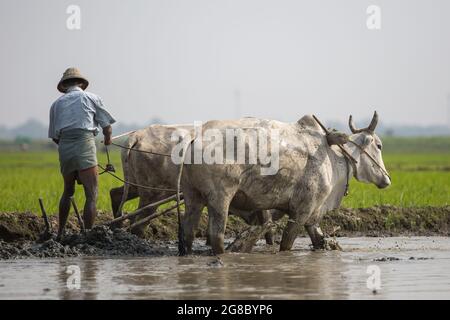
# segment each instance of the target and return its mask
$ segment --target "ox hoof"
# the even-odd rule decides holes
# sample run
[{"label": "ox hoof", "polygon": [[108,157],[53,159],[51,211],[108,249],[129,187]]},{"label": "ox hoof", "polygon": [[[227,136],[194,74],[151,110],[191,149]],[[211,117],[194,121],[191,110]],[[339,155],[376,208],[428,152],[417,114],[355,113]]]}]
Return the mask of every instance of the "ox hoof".
[{"label": "ox hoof", "polygon": [[343,251],[342,247],[339,245],[338,241],[334,239],[329,239],[331,240],[326,240],[326,250],[332,250]]},{"label": "ox hoof", "polygon": [[339,244],[335,239],[330,239],[328,240],[324,239],[321,241],[311,245],[311,249],[314,251],[332,251],[336,250],[339,251],[343,251],[341,246]]}]

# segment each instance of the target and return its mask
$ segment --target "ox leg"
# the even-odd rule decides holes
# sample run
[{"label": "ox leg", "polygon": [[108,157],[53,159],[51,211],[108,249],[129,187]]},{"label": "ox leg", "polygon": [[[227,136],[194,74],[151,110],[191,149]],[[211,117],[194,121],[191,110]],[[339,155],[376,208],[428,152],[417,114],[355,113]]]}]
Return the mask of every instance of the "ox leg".
[{"label": "ox leg", "polygon": [[208,216],[208,223],[206,233],[206,245],[210,246],[211,244],[211,223],[210,225],[211,220]]},{"label": "ox leg", "polygon": [[199,193],[195,191],[187,189],[189,190],[185,190],[183,194],[185,203],[185,213],[182,220],[182,225],[184,233],[184,237],[186,249],[188,254],[192,254],[192,244],[195,237],[195,232],[198,228],[199,223],[203,208],[205,207],[204,201]]},{"label": "ox leg", "polygon": [[[272,219],[271,211],[269,210],[259,210],[252,212],[249,214],[244,214],[233,212],[232,211],[228,214],[233,214],[238,216],[242,219],[249,225],[257,225],[261,226]],[[272,230],[270,230],[265,233],[265,239],[267,244],[272,245],[273,243],[273,234]]]},{"label": "ox leg", "polygon": [[266,244],[268,245],[272,245],[274,244],[273,239],[273,233],[270,229],[270,231],[266,232],[265,236]]},{"label": "ox leg", "polygon": [[[156,212],[157,208],[149,208],[145,210],[137,217],[134,217],[130,219],[130,224],[133,224],[139,220],[147,217]],[[144,238],[145,236],[145,231],[148,226],[150,222],[141,225],[130,229],[131,232],[139,237]],[[139,209],[146,205],[150,204],[153,201],[148,199],[154,199],[151,197],[140,197],[139,205]],[[153,200],[156,201],[158,200]]]},{"label": "ox leg", "polygon": [[295,209],[289,213],[289,220],[284,230],[280,246],[280,251],[290,250],[292,247],[301,227],[310,221],[310,217],[316,212],[324,202],[331,189],[325,177],[319,176],[319,178],[308,181],[304,181],[304,187],[296,190],[296,194],[293,196],[294,202],[290,203],[291,207]]},{"label": "ox leg", "polygon": [[[124,186],[123,186],[116,188],[112,188],[110,191],[110,196],[112,209],[114,218],[116,218],[120,215],[118,213],[120,205],[124,192]],[[134,188],[130,188],[127,196],[125,200],[126,201],[128,201],[136,198],[139,196],[137,192]]]},{"label": "ox leg", "polygon": [[283,232],[282,238],[280,246],[280,251],[286,251],[291,249],[296,238],[299,232],[301,225],[296,221],[294,221],[290,219],[287,224]]},{"label": "ox leg", "polygon": [[307,205],[299,206],[302,209],[296,213],[290,213],[288,222],[283,232],[282,238],[280,246],[280,251],[286,251],[291,249],[297,236],[299,232],[301,227],[305,225],[311,215],[315,210],[315,203],[313,202]]},{"label": "ox leg", "polygon": [[316,250],[325,249],[326,245],[325,237],[320,227],[316,224],[314,225],[306,225],[305,227],[309,235],[313,245],[313,248]]},{"label": "ox leg", "polygon": [[113,213],[114,218],[116,218],[119,216],[117,215],[120,204],[124,190],[124,186],[122,186],[117,188],[112,188],[110,191],[110,195],[111,205]]},{"label": "ox leg", "polygon": [[208,205],[208,215],[210,220],[210,238],[212,250],[215,255],[221,254],[225,252],[224,245],[224,238],[227,221],[229,205],[230,201],[223,199],[218,201],[216,201],[212,206],[211,201]]},{"label": "ox leg", "polygon": [[[270,221],[272,220],[271,213],[269,210],[261,210],[263,211],[258,211],[258,217],[259,225],[263,225],[264,224],[268,221]],[[273,245],[273,233],[271,229],[270,230],[266,232],[264,236],[265,236],[266,244],[271,245]]]}]

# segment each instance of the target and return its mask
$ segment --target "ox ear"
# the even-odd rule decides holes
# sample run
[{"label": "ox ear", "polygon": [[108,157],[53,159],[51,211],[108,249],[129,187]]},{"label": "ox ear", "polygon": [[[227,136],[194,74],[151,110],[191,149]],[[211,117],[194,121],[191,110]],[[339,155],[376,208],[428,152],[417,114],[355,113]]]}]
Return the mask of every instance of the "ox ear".
[{"label": "ox ear", "polygon": [[345,144],[349,141],[349,137],[347,134],[334,130],[330,132],[329,132],[326,137],[329,145],[339,145]]}]

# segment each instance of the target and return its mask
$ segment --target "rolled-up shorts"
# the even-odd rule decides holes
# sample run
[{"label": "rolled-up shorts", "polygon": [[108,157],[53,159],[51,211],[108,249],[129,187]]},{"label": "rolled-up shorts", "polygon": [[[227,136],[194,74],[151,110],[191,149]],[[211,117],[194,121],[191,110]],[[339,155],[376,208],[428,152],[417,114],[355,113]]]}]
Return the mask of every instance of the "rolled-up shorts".
[{"label": "rolled-up shorts", "polygon": [[63,131],[61,134],[58,148],[61,174],[65,175],[82,170],[97,166],[96,146],[93,132],[80,129],[70,129],[72,130]]}]

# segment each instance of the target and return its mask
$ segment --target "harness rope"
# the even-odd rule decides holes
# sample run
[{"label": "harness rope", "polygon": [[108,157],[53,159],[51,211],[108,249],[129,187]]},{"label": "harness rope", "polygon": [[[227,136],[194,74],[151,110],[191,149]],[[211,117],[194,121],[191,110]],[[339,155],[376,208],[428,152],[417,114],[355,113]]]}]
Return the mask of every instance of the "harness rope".
[{"label": "harness rope", "polygon": [[372,162],[380,169],[382,173],[386,175],[390,180],[391,178],[387,171],[378,163],[376,159],[371,156],[362,146],[355,142],[351,140],[347,141],[349,142],[356,146],[363,154],[367,155]]},{"label": "harness rope", "polygon": [[349,161],[344,155],[344,157],[346,161],[346,170],[347,168],[346,177],[346,183],[345,187],[344,196],[347,196],[349,194],[349,190],[350,174],[350,166]]},{"label": "harness rope", "polygon": [[150,154],[158,155],[167,157],[171,157],[171,155],[169,154],[159,153],[147,150],[137,149],[130,147],[125,146],[112,142],[111,144],[118,147],[129,150],[137,152],[145,153]]},{"label": "harness rope", "polygon": [[[347,180],[344,195],[348,195],[349,187],[349,162],[353,166],[355,178],[358,176],[357,165],[356,167],[357,160],[350,155],[342,144],[336,144],[342,152],[342,154],[346,160],[347,166]],[[362,146],[355,142],[349,139],[348,142],[353,144],[359,149],[361,153],[367,155],[372,162],[380,169],[382,173],[386,175],[390,180],[391,178],[387,172],[378,162],[375,158],[370,155]],[[314,114],[313,116],[314,119],[325,132],[327,135],[329,132],[326,128]]]},{"label": "harness rope", "polygon": [[173,192],[177,192],[177,190],[175,189],[162,188],[147,186],[142,185],[127,181],[121,178],[108,169],[108,165],[105,167],[101,166],[103,165],[98,164],[97,166],[104,171],[99,174],[100,175],[106,173],[107,173],[123,183],[126,184],[140,188],[155,190]]},{"label": "harness rope", "polygon": [[[178,232],[178,253],[180,257],[186,255],[186,248],[184,240],[184,230],[182,226],[181,217],[181,212],[180,208],[181,202],[180,192],[181,186],[181,180],[183,168],[186,156],[186,151],[188,147],[195,139],[195,136],[185,148],[183,148],[182,160],[180,164],[180,168],[178,173],[177,184],[177,189],[157,188],[159,187],[146,186],[130,182],[123,179],[119,177],[115,174],[115,167],[111,164],[110,159],[108,146],[106,144],[105,146],[107,157],[107,163],[105,168],[98,163],[98,167],[104,171],[99,174],[107,173],[120,181],[125,184],[126,184],[141,188],[148,189],[163,191],[170,191],[176,193],[177,208]],[[161,156],[172,157],[168,154],[159,153],[151,151],[132,148],[118,144],[112,142],[111,144],[121,148],[133,151]],[[127,134],[133,133],[135,131],[128,133]]]},{"label": "harness rope", "polygon": [[[177,189],[172,189],[146,186],[130,182],[123,179],[114,174],[115,173],[115,169],[110,160],[109,149],[106,144],[105,147],[107,158],[107,163],[105,168],[98,163],[98,167],[103,170],[99,175],[101,175],[105,173],[109,174],[123,183],[126,184],[141,188],[154,190],[174,192],[177,192]],[[111,144],[118,147],[129,150],[138,152],[151,154],[163,156],[170,157],[171,155],[145,150],[138,149],[132,148],[118,144],[112,142]],[[113,138],[116,138],[136,132],[132,131]]]}]

